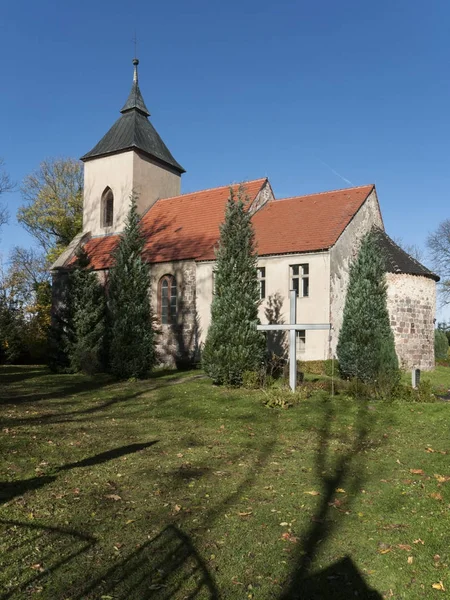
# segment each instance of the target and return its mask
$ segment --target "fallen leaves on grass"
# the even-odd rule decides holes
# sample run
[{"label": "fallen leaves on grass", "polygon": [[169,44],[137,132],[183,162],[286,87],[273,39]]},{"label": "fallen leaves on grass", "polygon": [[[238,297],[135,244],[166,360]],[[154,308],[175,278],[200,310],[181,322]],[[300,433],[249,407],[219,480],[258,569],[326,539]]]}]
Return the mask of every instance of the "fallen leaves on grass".
[{"label": "fallen leaves on grass", "polygon": [[425,474],[423,470],[421,469],[410,469],[410,473],[419,475],[423,475]]},{"label": "fallen leaves on grass", "polygon": [[443,498],[441,494],[437,492],[433,493],[431,493],[430,496],[432,498],[439,501],[443,501]]},{"label": "fallen leaves on grass", "polygon": [[399,549],[409,551],[412,549],[410,545],[406,544],[399,544],[398,547]]},{"label": "fallen leaves on grass", "polygon": [[313,496],[317,496],[320,495],[320,492],[316,491],[312,490],[314,491],[307,491],[303,493],[306,494]]},{"label": "fallen leaves on grass", "polygon": [[434,453],[436,452],[440,454],[445,455],[447,454],[447,451],[438,450],[434,450],[432,447],[427,447],[426,446],[425,451],[429,453]]},{"label": "fallen leaves on grass", "polygon": [[446,590],[442,581],[437,582],[439,583],[434,583],[432,584],[432,588],[440,591],[446,591]]},{"label": "fallen leaves on grass", "polygon": [[413,556],[409,556],[407,560],[408,565],[409,564],[413,564]]},{"label": "fallen leaves on grass", "polygon": [[299,538],[293,535],[288,532],[282,534],[281,539],[288,541],[292,543],[297,543],[298,539]]},{"label": "fallen leaves on grass", "polygon": [[425,542],[419,538],[413,541],[414,544],[419,544],[419,543],[423,545],[425,544]]},{"label": "fallen leaves on grass", "polygon": [[120,501],[121,499],[121,497],[119,495],[115,494],[107,494],[109,495],[105,495],[106,500],[107,499],[110,499],[114,501]]},{"label": "fallen leaves on grass", "polygon": [[434,474],[434,476],[437,480],[439,483],[443,483],[449,481],[450,481],[450,476],[445,476],[437,474]]},{"label": "fallen leaves on grass", "polygon": [[246,512],[238,512],[238,516],[243,517],[247,517],[252,515],[254,511],[250,510]]}]

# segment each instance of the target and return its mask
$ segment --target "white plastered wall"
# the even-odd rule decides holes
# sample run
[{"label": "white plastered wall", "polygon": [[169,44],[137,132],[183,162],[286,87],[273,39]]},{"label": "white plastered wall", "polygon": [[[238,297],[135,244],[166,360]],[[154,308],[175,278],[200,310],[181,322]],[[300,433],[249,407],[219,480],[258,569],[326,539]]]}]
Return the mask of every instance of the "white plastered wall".
[{"label": "white plastered wall", "polygon": [[[83,233],[90,232],[93,236],[110,234],[122,231],[130,205],[132,193],[137,201],[138,212],[142,214],[159,198],[166,198],[180,194],[181,179],[180,175],[132,150],[87,161],[84,164],[84,190]],[[114,218],[112,227],[102,227],[102,214],[101,199],[106,187],[111,188],[114,196]]]},{"label": "white plastered wall", "polygon": [[331,351],[335,356],[338,338],[342,322],[348,284],[350,263],[356,258],[362,238],[374,225],[384,230],[381,214],[375,189],[374,189],[343,232],[334,246],[330,249],[330,314],[328,318],[332,324]]},{"label": "white plastered wall", "polygon": [[[133,184],[133,151],[129,151],[118,154],[91,160],[84,163],[84,194],[83,217],[83,232],[95,235],[109,234],[121,231],[129,208]],[[102,227],[101,218],[101,200],[103,192],[107,186],[111,188],[114,196],[114,221],[111,227]]]},{"label": "white plastered wall", "polygon": [[[328,323],[330,311],[329,303],[330,293],[330,260],[328,252],[316,253],[259,257],[257,266],[265,268],[266,296],[262,302],[259,311],[261,323],[268,323],[265,313],[269,296],[279,292],[283,299],[280,317],[285,323],[289,323],[289,290],[291,285],[290,272],[290,265],[307,263],[309,267],[309,297],[297,298],[297,322],[311,324]],[[212,275],[215,262],[197,262],[197,276],[196,289],[197,311],[200,324],[201,342],[205,341],[207,332],[210,322],[210,310],[212,298],[213,279]],[[306,331],[306,345],[305,352],[298,355],[298,360],[322,360],[329,357],[329,332],[325,330],[311,331]]]},{"label": "white plastered wall", "polygon": [[141,214],[155,203],[160,198],[168,198],[180,195],[181,191],[181,176],[165,167],[138,153],[133,152],[133,191],[136,197],[138,210]]}]

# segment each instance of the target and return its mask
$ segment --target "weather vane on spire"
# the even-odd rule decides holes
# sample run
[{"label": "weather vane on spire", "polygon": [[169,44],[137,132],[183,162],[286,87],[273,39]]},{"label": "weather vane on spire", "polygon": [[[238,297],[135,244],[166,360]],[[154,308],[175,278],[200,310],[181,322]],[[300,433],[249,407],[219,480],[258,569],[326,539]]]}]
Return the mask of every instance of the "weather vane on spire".
[{"label": "weather vane on spire", "polygon": [[134,35],[132,39],[132,40],[134,44],[134,57],[137,58],[137,39],[136,30],[134,31]]},{"label": "weather vane on spire", "polygon": [[135,30],[133,39],[132,40],[134,44],[134,60],[133,58],[134,72],[133,80],[137,85],[138,81],[138,76],[137,67],[139,63],[139,61],[137,57],[137,41],[136,30]]}]

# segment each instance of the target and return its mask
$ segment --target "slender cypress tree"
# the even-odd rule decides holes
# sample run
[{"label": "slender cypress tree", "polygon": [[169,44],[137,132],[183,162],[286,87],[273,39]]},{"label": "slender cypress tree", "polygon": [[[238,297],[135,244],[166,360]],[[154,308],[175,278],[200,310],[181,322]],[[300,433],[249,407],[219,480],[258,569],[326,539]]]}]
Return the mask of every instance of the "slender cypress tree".
[{"label": "slender cypress tree", "polygon": [[104,366],[104,352],[106,317],[106,305],[104,289],[100,283],[96,274],[89,267],[90,263],[87,253],[83,249],[78,253],[76,269],[71,273],[72,313],[74,338],[69,350],[70,365],[74,371],[83,371],[87,373],[95,373],[101,371]]},{"label": "slender cypress tree", "polygon": [[122,379],[134,377],[141,378],[149,374],[155,359],[152,323],[152,312],[150,302],[150,278],[148,265],[142,261],[142,253],[145,241],[141,229],[135,202],[133,198],[127,218],[125,228],[114,254],[114,266],[110,269],[108,294],[109,350],[109,368],[114,375]]},{"label": "slender cypress tree", "polygon": [[74,342],[73,319],[72,284],[72,278],[68,273],[58,274],[57,283],[58,288],[57,299],[52,308],[51,323],[48,332],[47,349],[47,363],[51,370],[58,373],[68,373],[73,371],[70,359],[71,350]]},{"label": "slender cypress tree", "polygon": [[377,233],[375,229],[364,236],[357,258],[350,267],[350,274],[342,325],[339,336],[337,352],[341,373],[346,378],[355,377],[364,382],[371,383],[378,381],[395,380],[398,376],[398,361],[388,311],[384,260],[377,243]]},{"label": "slender cypress tree", "polygon": [[258,323],[259,289],[257,277],[257,258],[251,217],[245,206],[244,191],[240,187],[237,199],[231,189],[226,209],[225,220],[220,229],[220,241],[216,256],[215,281],[215,290],[211,310],[211,322],[202,356],[203,367],[216,384],[241,385],[243,371],[259,369],[263,360],[265,349],[265,340],[263,334],[256,329]]}]

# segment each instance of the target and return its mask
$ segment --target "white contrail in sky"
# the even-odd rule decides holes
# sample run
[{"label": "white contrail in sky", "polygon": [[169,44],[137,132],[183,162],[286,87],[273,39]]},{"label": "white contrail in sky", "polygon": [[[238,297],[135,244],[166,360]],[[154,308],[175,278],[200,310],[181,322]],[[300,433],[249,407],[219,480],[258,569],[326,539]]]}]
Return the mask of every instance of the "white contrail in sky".
[{"label": "white contrail in sky", "polygon": [[334,169],[329,165],[327,163],[320,159],[318,159],[322,164],[328,168],[337,176],[345,182],[350,185],[354,186],[355,184],[340,174]]}]

